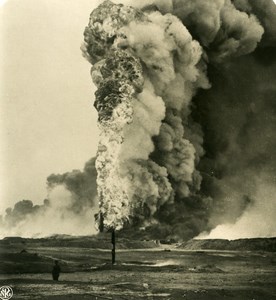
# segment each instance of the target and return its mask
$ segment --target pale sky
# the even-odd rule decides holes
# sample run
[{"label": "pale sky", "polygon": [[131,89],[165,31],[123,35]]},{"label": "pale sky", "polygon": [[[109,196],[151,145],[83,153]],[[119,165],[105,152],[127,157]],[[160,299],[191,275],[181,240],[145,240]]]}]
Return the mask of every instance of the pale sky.
[{"label": "pale sky", "polygon": [[96,123],[97,114],[93,106],[94,90],[90,76],[90,64],[82,57],[80,49],[84,29],[88,22],[90,13],[99,1],[93,0],[9,0],[0,6],[1,13],[0,36],[0,68],[1,72],[0,77],[1,108],[0,113],[0,152],[1,174],[0,215],[8,207],[13,206],[18,200],[29,199],[36,203],[41,203],[47,195],[46,184],[46,177],[52,173],[61,173],[77,169],[82,169],[86,161],[95,155],[98,141],[98,131]]}]

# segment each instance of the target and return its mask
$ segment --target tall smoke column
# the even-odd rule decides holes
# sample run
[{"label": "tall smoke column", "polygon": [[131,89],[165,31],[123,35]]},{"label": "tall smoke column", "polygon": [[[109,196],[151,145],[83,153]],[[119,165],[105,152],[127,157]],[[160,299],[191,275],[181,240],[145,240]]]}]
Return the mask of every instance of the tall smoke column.
[{"label": "tall smoke column", "polygon": [[[98,174],[97,180],[100,209],[100,218],[103,222],[105,227],[115,229],[121,228],[128,218],[130,211],[128,195],[121,176],[121,169],[119,157],[121,148],[124,141],[124,127],[133,121],[133,106],[131,102],[137,93],[142,90],[143,81],[141,64],[131,53],[120,48],[109,49],[108,45],[113,43],[117,23],[112,22],[112,16],[113,18],[118,14],[112,3],[106,2],[91,14],[89,25],[86,29],[85,33],[87,45],[87,52],[91,57],[91,62],[96,62],[91,71],[92,78],[97,87],[95,106],[99,113],[99,117],[100,139],[97,156],[96,166]],[[137,17],[134,10],[126,10],[125,13],[130,13],[133,17]],[[119,14],[116,19],[122,25],[125,19],[119,19]],[[106,59],[102,59],[104,55]]]},{"label": "tall smoke column", "polygon": [[[145,235],[154,238],[178,238],[188,239],[222,224],[212,231],[211,236],[221,235],[227,238],[242,237],[275,236],[275,155],[276,142],[275,138],[276,122],[275,116],[276,44],[276,5],[270,0],[115,0],[130,4],[133,8],[113,4],[107,1],[92,13],[89,24],[85,32],[84,55],[93,64],[92,73],[93,79],[98,86],[95,103],[99,113],[99,125],[102,130],[97,160],[97,173],[94,159],[88,161],[83,170],[50,175],[47,179],[50,200],[39,206],[24,200],[19,202],[0,219],[1,226],[14,234],[31,236],[58,233],[90,234],[92,210],[98,210],[96,191],[96,172],[101,205],[99,217],[99,227],[120,228],[130,220],[133,227],[146,226]],[[54,228],[43,226],[55,216]],[[209,85],[205,75],[206,64],[212,88],[207,90]]]},{"label": "tall smoke column", "polygon": [[[89,23],[84,32],[83,54],[92,65],[91,76],[97,87],[95,106],[99,114],[100,141],[96,160],[98,192],[100,204],[99,220],[103,220],[103,227],[110,229],[119,229],[128,223],[152,227],[156,224],[167,226],[178,235],[193,237],[208,225],[209,209],[213,203],[211,198],[200,191],[202,176],[196,168],[205,152],[203,148],[203,131],[200,125],[194,121],[192,111],[194,107],[192,101],[198,89],[206,89],[210,88],[206,73],[208,63],[218,67],[227,60],[252,52],[260,41],[264,31],[256,17],[236,9],[230,0],[203,1],[179,0],[166,1],[162,0],[124,1],[131,2],[134,7],[115,4],[107,0],[91,13]],[[171,234],[167,231],[165,235]]]},{"label": "tall smoke column", "polygon": [[[194,41],[188,31],[177,18],[169,14],[164,16],[158,12],[146,13],[128,6],[116,5],[109,1],[106,1],[91,13],[89,24],[85,29],[83,51],[85,56],[93,65],[91,72],[92,78],[97,87],[95,106],[99,114],[100,139],[97,156],[96,166],[98,174],[97,182],[100,205],[100,216],[106,228],[120,229],[129,220],[140,223],[155,222],[154,215],[162,205],[173,202],[174,193],[168,175],[172,176],[172,183],[177,182],[179,192],[189,195],[188,184],[193,182],[196,153],[195,147],[184,136],[184,128],[181,117],[183,113],[189,116],[189,103],[197,87],[208,87],[208,81],[204,73],[205,66],[201,60],[202,50],[198,42]],[[152,138],[161,134],[157,142],[165,154],[162,160],[148,158],[155,148]],[[165,115],[165,105],[167,110]]]}]

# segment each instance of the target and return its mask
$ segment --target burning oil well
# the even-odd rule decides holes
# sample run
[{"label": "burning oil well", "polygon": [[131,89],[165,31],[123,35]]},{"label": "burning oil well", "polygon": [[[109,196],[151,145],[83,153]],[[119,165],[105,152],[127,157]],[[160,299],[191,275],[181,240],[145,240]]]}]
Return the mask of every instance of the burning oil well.
[{"label": "burning oil well", "polygon": [[[92,78],[98,88],[95,105],[99,113],[99,126],[101,133],[95,170],[95,158],[90,159],[85,165],[83,171],[75,170],[61,174],[51,174],[47,179],[48,192],[47,199],[42,205],[35,205],[29,200],[19,201],[0,218],[3,237],[13,235],[29,237],[37,236],[41,237],[56,233],[77,235],[96,234],[91,221],[100,201],[100,210],[97,220],[99,229],[106,228],[110,230],[124,228],[124,234],[154,239],[188,240],[205,231],[200,237],[218,238],[271,237],[276,236],[276,207],[275,203],[276,153],[275,85],[276,75],[276,7],[272,0],[115,0],[131,5],[115,4],[107,0],[93,11],[84,35],[83,53],[92,65]],[[49,219],[53,220],[52,226],[43,226]]]},{"label": "burning oil well", "polygon": [[[42,236],[57,233],[64,233],[77,235],[96,233],[91,225],[92,214],[99,210],[97,221],[99,229],[116,230],[125,229],[120,234],[156,239],[188,240],[205,231],[201,237],[223,238],[262,237],[276,236],[276,208],[275,204],[276,152],[275,86],[276,74],[276,6],[272,0],[115,0],[132,6],[105,1],[93,11],[84,34],[83,54],[92,65],[91,74],[97,88],[95,106],[99,113],[99,126],[101,133],[96,162],[94,157],[88,161],[83,170],[50,175],[47,179],[49,191],[48,200],[41,206],[34,205],[29,201],[20,201],[0,219],[1,227],[5,228],[3,235]],[[44,223],[54,218],[52,229]]]},{"label": "burning oil well", "polygon": [[[194,41],[187,30],[176,17],[169,15],[162,16],[158,11],[148,14],[134,8],[106,1],[91,13],[89,24],[85,31],[84,53],[93,66],[91,70],[92,78],[97,87],[95,106],[99,113],[100,141],[96,160],[98,193],[100,201],[100,213],[103,217],[104,226],[108,228],[121,229],[125,223],[132,222],[142,224],[155,221],[154,215],[164,205],[173,203],[174,194],[172,184],[178,184],[180,193],[189,194],[188,184],[192,184],[194,168],[195,150],[192,144],[183,136],[184,130],[181,120],[181,111],[187,110],[193,91],[197,86],[208,87],[208,82],[204,74],[204,66],[196,67],[201,57],[201,48],[198,42]],[[153,136],[161,138],[156,142],[164,152],[156,159],[149,157],[155,148]],[[182,86],[181,92],[188,91],[184,100],[178,95],[172,95],[178,86]],[[173,61],[178,59],[180,68],[176,72]],[[164,94],[169,94],[167,104],[163,98]],[[169,138],[168,145],[161,142]],[[173,177],[171,183],[167,176]],[[174,87],[168,90],[169,85]],[[158,164],[158,159],[163,159]],[[173,98],[179,101],[174,102]]]},{"label": "burning oil well", "polygon": [[[267,9],[259,14],[261,8],[253,1],[233,1],[227,0],[205,1],[179,0],[165,1],[159,0],[133,2],[134,7],[121,4],[115,4],[107,0],[91,13],[89,23],[84,32],[83,54],[92,65],[91,72],[92,80],[97,87],[95,105],[98,112],[98,124],[101,132],[96,162],[98,195],[100,206],[100,214],[103,227],[113,231],[130,225],[150,227],[162,236],[174,235],[189,238],[220,223],[219,215],[226,216],[232,222],[241,215],[248,205],[252,203],[249,185],[239,186],[240,179],[235,172],[231,172],[226,159],[230,163],[228,150],[233,150],[232,156],[241,152],[244,146],[236,140],[246,127],[251,130],[249,123],[236,120],[237,130],[232,128],[233,136],[226,131],[225,139],[233,143],[221,145],[223,138],[216,141],[209,130],[216,126],[215,132],[221,126],[205,114],[213,115],[211,104],[217,105],[220,110],[223,105],[212,100],[212,92],[206,95],[201,91],[211,88],[207,74],[213,79],[224,75],[227,83],[233,80],[225,75],[239,64],[239,57],[247,55],[245,60],[250,60],[249,56],[256,48],[266,30],[262,43],[275,44],[274,31],[268,30]],[[254,181],[252,173],[257,170],[247,163],[250,158],[249,155],[242,158],[245,168],[242,174],[245,182]],[[235,182],[238,192],[233,205],[223,195]],[[212,190],[219,180],[222,192],[218,197]],[[209,141],[204,139],[204,132],[207,137],[216,142],[214,147],[209,147]],[[204,95],[211,98],[209,102],[204,104]],[[224,206],[232,212],[228,214],[222,210]],[[262,25],[254,14],[255,12],[261,17]],[[255,118],[249,111],[246,119]],[[234,119],[224,114],[230,122]],[[215,203],[217,197],[222,204]],[[233,90],[233,85],[225,88]],[[244,133],[246,139],[250,136]]]}]

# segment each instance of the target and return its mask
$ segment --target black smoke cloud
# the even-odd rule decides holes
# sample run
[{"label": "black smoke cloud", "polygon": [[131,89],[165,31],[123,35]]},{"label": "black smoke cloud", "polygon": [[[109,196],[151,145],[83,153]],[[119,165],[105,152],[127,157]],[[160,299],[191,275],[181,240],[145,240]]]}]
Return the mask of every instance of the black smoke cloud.
[{"label": "black smoke cloud", "polygon": [[205,157],[200,161],[199,169],[203,175],[202,192],[211,196],[217,201],[213,209],[216,210],[217,219],[213,218],[211,222],[222,222],[230,221],[240,216],[245,203],[252,203],[252,201],[262,201],[262,199],[254,199],[258,189],[258,182],[261,178],[270,185],[275,185],[276,166],[275,162],[276,156],[275,148],[276,144],[274,133],[276,129],[276,119],[275,115],[276,109],[276,91],[274,83],[276,79],[275,53],[269,56],[270,65],[266,64],[267,59],[266,54],[268,49],[260,48],[254,53],[242,58],[236,59],[218,68],[210,67],[209,76],[213,83],[212,89],[198,95],[194,100],[194,106],[193,116],[199,123],[203,124]]},{"label": "black smoke cloud", "polygon": [[[276,39],[275,23],[276,5],[271,1],[241,1],[237,0],[232,3],[225,1],[228,10],[233,12],[233,3],[244,15],[237,15],[237,20],[242,19],[247,21],[256,17],[265,30],[257,49],[251,54],[253,43],[248,41],[248,37],[253,37],[256,32],[261,30],[257,24],[257,31],[252,28],[246,29],[242,23],[236,28],[239,32],[227,32],[225,24],[217,21],[222,15],[211,9],[223,1],[213,1],[211,5],[205,1],[173,1],[172,9],[183,21],[195,38],[199,39],[209,58],[208,67],[208,77],[212,85],[210,90],[201,90],[193,99],[191,116],[186,125],[187,129],[199,142],[199,150],[203,149],[204,153],[200,160],[197,168],[202,177],[201,188],[197,195],[198,203],[185,200],[185,207],[174,210],[166,220],[176,224],[172,228],[173,233],[183,224],[181,231],[185,233],[185,228],[192,228],[191,235],[203,230],[208,231],[219,224],[240,222],[252,227],[246,232],[242,232],[243,237],[258,235],[263,236],[272,236],[276,233],[271,229],[275,223],[275,209],[271,209],[272,213],[267,214],[267,209],[275,203],[274,195],[264,195],[262,189],[270,190],[275,186],[276,174],[276,141],[274,133],[276,128],[276,90],[275,86],[276,78]],[[236,53],[227,52],[221,53],[222,45],[238,36],[244,30]],[[239,237],[239,227],[234,227],[228,232],[224,232],[226,238]],[[254,211],[255,206],[259,210],[251,219],[251,223],[246,223],[243,213],[248,219],[248,212]],[[263,231],[258,231],[257,227],[267,222]],[[178,213],[184,219],[180,222],[175,221],[178,217]],[[200,129],[195,130],[194,124],[199,125]],[[246,17],[244,11],[252,16]],[[164,208],[167,214],[170,209]],[[200,4],[203,9],[197,9]],[[211,20],[209,26],[205,24]],[[222,232],[219,237],[224,237]],[[191,136],[190,141],[194,142]]]},{"label": "black smoke cloud", "polygon": [[83,171],[78,170],[74,170],[63,174],[51,174],[47,179],[47,184],[49,189],[51,190],[58,186],[63,185],[71,194],[72,198],[72,202],[69,208],[77,214],[82,212],[87,209],[97,206],[97,202],[95,201],[97,193],[96,180],[97,173],[95,167],[95,158],[91,158],[85,165]]},{"label": "black smoke cloud", "polygon": [[48,199],[45,199],[42,205],[34,205],[32,201],[28,200],[23,200],[16,203],[13,208],[8,208],[5,215],[0,217],[1,229],[2,227],[1,236],[13,236],[15,235],[27,237],[41,237],[56,234],[61,234],[84,235],[96,233],[94,222],[94,216],[98,210],[96,178],[95,158],[91,158],[85,165],[83,171],[75,170],[62,174],[52,174],[47,178],[48,194]]},{"label": "black smoke cloud", "polygon": [[[157,222],[148,224],[147,229],[155,234],[190,238],[223,222],[234,222],[241,219],[244,213],[255,207],[259,207],[262,183],[271,186],[275,179],[275,139],[273,135],[275,127],[275,89],[273,83],[275,79],[275,29],[274,25],[275,6],[270,0],[263,6],[258,1],[234,1],[226,0],[204,1],[174,0],[165,2],[161,0],[147,0],[131,3],[143,12],[142,16],[131,9],[131,13],[139,17],[135,33],[129,20],[130,16],[127,11],[122,25],[116,23],[110,33],[111,43],[103,45],[104,53],[95,60],[104,59],[113,43],[117,48],[121,41],[115,42],[122,33],[124,47],[141,59],[144,73],[150,78],[156,94],[164,99],[166,112],[158,134],[153,137],[154,149],[148,158],[167,170],[167,177],[173,189],[172,195],[173,199],[162,204],[156,211],[153,216]],[[148,23],[148,17],[152,23],[159,24],[166,19],[167,25],[164,35],[169,34],[181,48],[175,50],[177,54],[169,54],[157,60],[155,44],[157,39],[148,44],[138,31],[140,22],[151,31],[155,25]],[[85,42],[84,53],[87,58],[95,57],[91,44],[91,37],[104,38],[109,28],[93,25],[97,12],[91,14],[90,23],[85,32]],[[194,41],[182,48],[185,43],[179,37],[181,31],[179,26],[178,37],[170,26],[178,24],[172,17],[168,17],[167,12],[177,16],[189,31],[195,41],[199,42],[203,50],[200,60],[194,56],[196,47]],[[116,30],[124,26],[128,29],[122,29],[117,37]],[[98,20],[99,24],[104,24],[106,18],[99,14],[104,18]],[[173,68],[169,64],[172,56],[174,61]],[[114,8],[111,2],[107,1],[107,6]],[[212,86],[208,86],[206,74]],[[158,13],[163,14],[164,20]],[[121,5],[117,12],[122,9]],[[173,80],[174,71],[176,75]]]},{"label": "black smoke cloud", "polygon": [[[276,142],[275,138],[276,122],[276,91],[275,87],[276,73],[276,31],[275,20],[276,8],[272,1],[238,0],[231,1],[227,0],[202,1],[176,0],[168,1],[156,0],[145,0],[131,3],[146,13],[158,12],[162,14],[171,13],[177,16],[188,29],[194,39],[200,42],[203,53],[196,66],[201,74],[192,84],[186,77],[195,71],[186,72],[178,69],[180,79],[166,86],[161,80],[154,80],[155,94],[166,99],[166,111],[158,134],[153,137],[154,150],[150,154],[149,160],[137,160],[132,163],[142,171],[130,173],[133,178],[139,178],[150,190],[152,177],[158,184],[160,193],[164,193],[169,200],[165,201],[152,197],[152,208],[144,198],[143,207],[137,207],[129,227],[133,230],[145,225],[145,231],[156,238],[191,238],[204,231],[208,232],[218,225],[226,223],[246,224],[250,232],[243,232],[243,237],[275,235],[275,199],[273,195],[276,175]],[[84,171],[74,171],[58,175],[52,174],[47,179],[48,189],[53,191],[62,185],[68,193],[65,208],[59,209],[66,218],[66,211],[80,217],[88,210],[97,209],[95,159],[91,159],[85,166]],[[8,210],[4,220],[21,224],[25,219],[49,210],[54,203],[59,197],[54,197],[40,206],[35,206],[29,201],[19,202],[13,210]],[[89,61],[94,64],[112,43],[115,37],[106,37],[104,47],[100,36],[92,37],[86,29],[86,44],[84,54]],[[144,55],[149,74],[158,74],[165,65],[158,69],[158,59],[150,67],[151,60]],[[234,227],[223,237],[228,238],[239,236],[239,227]],[[172,188],[171,196],[167,196],[170,189],[160,191],[160,186],[168,186],[168,181]],[[136,19],[144,19],[143,14],[130,10]],[[179,57],[178,65],[185,62],[187,70],[190,63]],[[136,186],[136,195],[143,194],[141,186]],[[147,217],[154,218],[155,222],[144,223]],[[87,223],[92,222],[93,216],[84,219]],[[257,231],[265,223],[263,231]],[[185,87],[181,82],[185,77]],[[204,74],[209,78],[210,86]],[[158,209],[154,208],[158,200]],[[88,52],[98,54],[91,56]],[[141,51],[139,47],[134,51]]]},{"label": "black smoke cloud", "polygon": [[0,219],[2,219],[3,226],[4,222],[8,227],[12,227],[23,221],[29,216],[35,215],[46,210],[49,206],[49,200],[45,199],[43,204],[41,205],[34,205],[32,201],[30,200],[22,200],[18,202],[14,205],[14,208],[10,208],[6,209],[6,215]]}]

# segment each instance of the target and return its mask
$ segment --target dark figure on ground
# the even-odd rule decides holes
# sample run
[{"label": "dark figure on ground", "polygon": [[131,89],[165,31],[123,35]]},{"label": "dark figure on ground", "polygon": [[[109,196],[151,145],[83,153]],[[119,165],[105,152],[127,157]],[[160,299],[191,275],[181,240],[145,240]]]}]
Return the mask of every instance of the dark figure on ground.
[{"label": "dark figure on ground", "polygon": [[53,280],[58,281],[58,280],[60,273],[61,270],[57,260],[55,261],[55,265],[53,266],[52,273]]}]

